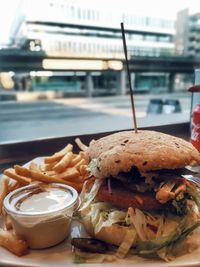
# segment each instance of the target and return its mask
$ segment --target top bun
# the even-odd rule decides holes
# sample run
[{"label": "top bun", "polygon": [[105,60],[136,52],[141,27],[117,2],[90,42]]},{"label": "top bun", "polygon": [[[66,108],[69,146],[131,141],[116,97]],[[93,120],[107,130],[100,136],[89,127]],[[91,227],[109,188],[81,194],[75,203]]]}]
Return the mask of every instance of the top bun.
[{"label": "top bun", "polygon": [[195,165],[200,163],[200,153],[194,148],[192,144],[182,139],[169,135],[154,131],[140,130],[136,133],[131,131],[124,131],[109,135],[91,143],[87,151],[88,160],[97,159],[97,164],[95,168],[92,168],[92,172],[95,177],[100,178],[115,176],[120,172],[128,172],[134,166],[138,168],[140,172],[150,171],[164,169],[175,169],[184,167],[188,165]]}]

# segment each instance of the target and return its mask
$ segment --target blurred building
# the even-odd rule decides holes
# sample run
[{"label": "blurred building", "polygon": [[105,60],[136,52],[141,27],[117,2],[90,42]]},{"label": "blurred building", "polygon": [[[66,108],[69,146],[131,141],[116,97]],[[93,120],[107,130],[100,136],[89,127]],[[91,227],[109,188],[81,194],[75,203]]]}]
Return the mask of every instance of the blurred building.
[{"label": "blurred building", "polygon": [[184,9],[186,10],[181,10],[177,15],[176,25],[175,27],[176,31],[175,38],[175,45],[176,53],[180,55],[191,56],[200,57],[200,12],[193,14],[189,14],[189,9]]},{"label": "blurred building", "polygon": [[[87,6],[84,0],[82,5],[73,4],[74,1],[54,0],[46,0],[40,1],[39,7],[37,1],[27,0],[21,2],[13,22],[13,26],[11,32],[12,45],[21,49],[25,49],[36,52],[42,50],[48,55],[53,55],[59,57],[64,56],[72,59],[76,58],[97,59],[115,59],[119,60],[124,59],[124,55],[121,35],[120,24],[123,21],[125,25],[128,53],[130,57],[135,56],[153,56],[157,57],[162,56],[173,56],[175,51],[174,40],[174,21],[160,18],[138,15],[133,12],[114,11],[114,5],[112,10],[91,7]],[[166,74],[149,72],[148,75],[141,73],[133,74],[133,81],[144,89],[149,90],[148,86],[166,87],[167,79]],[[109,73],[101,72],[90,73],[89,84],[92,82],[93,86],[99,88],[108,86],[110,90],[115,87],[119,80],[112,72]],[[79,88],[83,88],[82,83],[87,74],[82,71],[81,75],[76,73],[76,80],[79,79]],[[60,78],[55,78],[55,74],[60,77],[61,75],[53,70],[53,75],[48,79],[60,80]],[[69,72],[66,76],[71,85],[75,78],[70,78]],[[119,78],[123,83],[119,86],[125,86],[123,77]],[[48,82],[46,76],[42,81]],[[121,69],[116,67],[116,71]],[[56,70],[60,68],[55,66]],[[37,84],[35,79],[35,86]]]},{"label": "blurred building", "polygon": [[133,55],[151,56],[170,55],[174,54],[174,45],[173,41],[174,31],[174,21],[165,19],[138,15],[131,12],[129,14],[122,11],[113,12],[114,6],[112,10],[91,8],[84,6],[75,6],[72,1],[54,0],[45,0],[41,1],[39,7],[37,2],[27,0],[22,2],[12,27],[11,38],[16,45],[22,47],[37,51],[41,48],[46,51],[53,53],[64,53],[70,56],[80,57],[100,57],[119,58],[124,57],[120,29],[120,22],[124,22],[127,33],[127,44],[130,56]]}]

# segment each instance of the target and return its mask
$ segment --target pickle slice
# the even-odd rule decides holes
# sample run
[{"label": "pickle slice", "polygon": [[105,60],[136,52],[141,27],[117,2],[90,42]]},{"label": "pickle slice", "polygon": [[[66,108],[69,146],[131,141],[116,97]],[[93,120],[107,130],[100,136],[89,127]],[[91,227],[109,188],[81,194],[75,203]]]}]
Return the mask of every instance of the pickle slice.
[{"label": "pickle slice", "polygon": [[106,243],[97,239],[91,238],[72,238],[71,242],[72,246],[73,246],[81,250],[86,252],[101,253],[105,253],[108,249],[108,247]]}]

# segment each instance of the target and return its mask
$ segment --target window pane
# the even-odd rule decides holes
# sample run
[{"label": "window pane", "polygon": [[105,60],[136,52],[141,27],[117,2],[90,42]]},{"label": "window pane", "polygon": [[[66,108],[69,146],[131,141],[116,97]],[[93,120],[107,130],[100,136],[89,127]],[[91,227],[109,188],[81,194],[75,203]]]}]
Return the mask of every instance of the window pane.
[{"label": "window pane", "polygon": [[0,143],[14,142],[48,137],[80,134],[128,128],[132,127],[132,116],[127,75],[120,25],[123,20],[126,33],[126,37],[132,86],[134,90],[137,120],[140,127],[183,122],[189,121],[191,96],[187,90],[194,82],[194,68],[198,67],[198,59],[200,55],[200,10],[195,0],[191,0],[186,7],[181,1],[175,1],[172,8],[167,2],[157,0],[143,1],[130,1],[126,0],[121,3],[109,1],[65,1],[59,0],[35,1],[8,0],[2,7],[0,25],[4,25],[4,31],[0,31]]}]

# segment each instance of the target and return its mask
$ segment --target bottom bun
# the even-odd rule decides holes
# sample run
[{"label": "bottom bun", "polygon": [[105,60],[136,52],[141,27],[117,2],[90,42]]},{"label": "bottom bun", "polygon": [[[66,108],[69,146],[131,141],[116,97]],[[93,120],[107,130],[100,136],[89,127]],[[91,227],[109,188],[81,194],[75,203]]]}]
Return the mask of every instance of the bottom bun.
[{"label": "bottom bun", "polygon": [[127,232],[128,228],[128,227],[118,225],[114,225],[107,227],[103,227],[99,232],[95,234],[94,232],[94,228],[91,222],[91,221],[83,219],[83,221],[82,222],[85,228],[85,229],[91,236],[110,244],[118,246],[120,246]]}]

